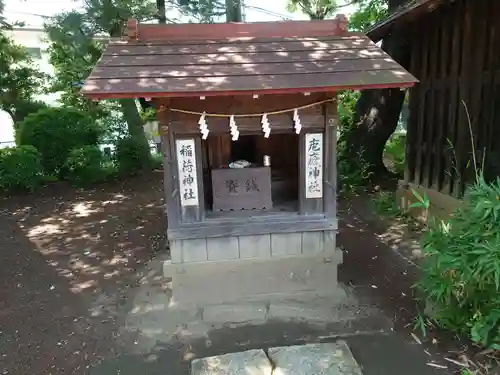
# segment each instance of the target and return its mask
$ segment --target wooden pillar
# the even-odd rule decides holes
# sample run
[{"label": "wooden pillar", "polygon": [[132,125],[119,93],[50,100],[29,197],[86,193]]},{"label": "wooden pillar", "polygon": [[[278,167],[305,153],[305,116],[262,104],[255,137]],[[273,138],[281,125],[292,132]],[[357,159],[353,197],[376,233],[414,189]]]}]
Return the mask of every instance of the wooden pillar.
[{"label": "wooden pillar", "polygon": [[[409,114],[407,128],[405,147],[405,158],[404,181],[406,184],[415,181],[416,160],[418,151],[418,145],[416,144],[418,132],[418,122],[419,106],[424,105],[419,101],[420,95],[420,86],[418,84],[410,89],[409,102]],[[420,73],[419,69],[421,61],[421,51],[423,47],[419,32],[415,28],[411,28],[411,43],[412,47],[411,52],[410,73],[419,78]]]},{"label": "wooden pillar", "polygon": [[418,88],[418,101],[419,103],[418,112],[414,115],[417,116],[416,122],[417,126],[415,137],[412,141],[415,145],[415,167],[414,182],[420,185],[423,181],[423,165],[425,153],[424,146],[425,139],[424,139],[426,123],[426,116],[427,92],[429,81],[429,71],[428,67],[430,38],[430,31],[432,27],[429,23],[426,17],[421,25],[422,30],[421,39],[422,47],[420,60],[421,62],[417,76],[420,81]]},{"label": "wooden pillar", "polygon": [[467,114],[462,102],[463,100],[470,108],[471,91],[470,93],[471,83],[471,76],[472,64],[474,57],[472,52],[473,48],[473,24],[474,20],[473,15],[474,8],[473,1],[466,1],[465,5],[463,26],[462,30],[463,39],[459,90],[457,142],[455,143],[458,175],[454,183],[453,195],[459,198],[462,194],[464,189],[464,175],[469,158],[470,142],[469,126]]},{"label": "wooden pillar", "polygon": [[444,177],[447,173],[445,160],[446,154],[446,149],[448,146],[446,139],[447,107],[449,103],[448,70],[450,66],[450,32],[453,26],[452,21],[452,14],[447,8],[441,10],[440,37],[440,44],[439,83],[438,109],[435,124],[437,128],[437,136],[435,141],[436,147],[436,164],[434,167],[432,181],[435,183],[434,188],[438,191],[442,191],[444,182]]},{"label": "wooden pillar", "polygon": [[166,106],[169,102],[165,101],[157,101],[155,103],[157,110],[157,117],[159,125],[159,129],[162,145],[164,180],[165,203],[167,215],[168,227],[171,228],[175,228],[179,226],[180,222],[179,207],[179,200],[178,189],[175,188],[176,184],[175,167],[172,156],[173,154],[173,149],[171,143],[171,136],[169,128],[169,122],[168,111]]},{"label": "wooden pillar", "polygon": [[337,101],[324,104],[325,128],[325,149],[324,156],[325,160],[324,189],[324,209],[325,215],[329,218],[335,218],[337,214],[337,157],[337,131],[339,123],[339,119],[337,107]]},{"label": "wooden pillar", "polygon": [[430,27],[430,36],[428,48],[430,47],[428,73],[428,99],[425,107],[424,134],[425,136],[423,140],[425,147],[422,164],[423,164],[422,173],[423,186],[427,188],[433,188],[438,189],[433,180],[433,169],[436,168],[437,157],[436,136],[436,128],[441,125],[436,123],[436,114],[439,103],[437,78],[439,71],[440,54],[434,51],[440,51],[440,27],[442,27],[441,13],[437,11],[428,15],[428,20]]},{"label": "wooden pillar", "polygon": [[[447,138],[451,143],[454,148],[457,141],[457,131],[458,113],[461,109],[459,96],[460,70],[462,32],[462,23],[464,6],[463,1],[455,3],[451,9],[453,26],[452,28],[450,65],[449,80],[450,84],[447,129]],[[444,182],[442,190],[445,194],[452,194],[454,187],[454,182],[457,178],[455,169],[456,167],[455,150],[450,148],[448,144],[448,151],[446,154],[446,172],[444,178]]]},{"label": "wooden pillar", "polygon": [[[157,115],[162,143],[164,163],[164,178],[165,200],[169,228],[176,228],[182,223],[198,222],[204,220],[205,208],[201,141],[199,137],[176,137],[175,132],[175,128],[172,124],[171,118],[172,114],[168,109],[168,100],[157,101]],[[181,146],[189,146],[192,157],[186,154],[186,160],[179,158]],[[186,184],[189,184],[189,190],[184,189]],[[186,165],[178,164],[186,162]]]}]

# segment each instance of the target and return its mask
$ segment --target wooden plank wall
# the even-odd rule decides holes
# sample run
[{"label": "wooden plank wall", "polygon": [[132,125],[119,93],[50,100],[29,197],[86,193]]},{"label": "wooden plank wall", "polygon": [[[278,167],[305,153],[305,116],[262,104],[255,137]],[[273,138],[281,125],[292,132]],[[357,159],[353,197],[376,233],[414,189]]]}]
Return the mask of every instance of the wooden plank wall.
[{"label": "wooden plank wall", "polygon": [[[412,89],[410,97],[410,115],[408,127],[405,180],[425,187],[456,196],[461,196],[465,185],[474,178],[472,159],[472,147],[469,126],[469,114],[477,159],[480,163],[484,158],[486,171],[493,175],[500,174],[500,155],[500,143],[493,140],[500,138],[500,53],[500,27],[497,23],[500,12],[500,2],[496,0],[458,0],[441,7],[412,25],[409,34],[412,45],[411,71],[421,82]],[[467,103],[468,115],[462,102]]]},{"label": "wooden plank wall", "polygon": [[[211,178],[210,169],[227,165],[231,160],[231,149],[234,143],[231,139],[229,125],[227,117],[206,117],[210,132],[207,140],[201,140],[198,125],[199,116],[174,111],[171,109],[181,109],[190,111],[226,114],[241,114],[270,112],[298,107],[320,102],[332,97],[322,93],[313,93],[309,95],[264,95],[257,98],[250,96],[223,98],[219,97],[193,98],[185,98],[159,99],[155,105],[164,109],[159,113],[163,137],[169,136],[171,165],[176,166],[175,143],[176,139],[191,138],[196,140],[198,178],[204,188],[200,193],[200,206],[180,209],[172,215],[171,226],[174,227],[182,223],[200,222],[204,219],[205,208],[212,206]],[[261,163],[264,155],[270,155],[273,169],[281,174],[291,191],[299,190],[299,157],[300,141],[306,132],[325,132],[325,104],[318,104],[311,107],[302,109],[299,112],[303,129],[301,135],[297,136],[294,129],[293,112],[268,116],[271,128],[271,135],[269,139],[264,138],[259,117],[236,118],[240,136],[255,135],[258,158]],[[179,208],[178,190],[175,189],[177,178],[175,169],[168,171],[172,190],[170,200]],[[323,212],[323,201],[319,199],[310,207],[302,206],[304,213],[312,213]],[[330,107],[335,106],[335,102],[327,103]],[[335,149],[331,147],[330,153],[334,155]],[[336,110],[331,117],[336,117]]]}]

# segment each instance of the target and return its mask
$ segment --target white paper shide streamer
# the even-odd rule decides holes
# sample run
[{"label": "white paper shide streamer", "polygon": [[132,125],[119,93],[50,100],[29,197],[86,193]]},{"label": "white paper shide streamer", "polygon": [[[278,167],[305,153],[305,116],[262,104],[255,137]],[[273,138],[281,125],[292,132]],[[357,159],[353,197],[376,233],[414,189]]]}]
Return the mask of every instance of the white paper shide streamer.
[{"label": "white paper shide streamer", "polygon": [[237,141],[239,137],[239,132],[236,123],[234,115],[231,115],[229,121],[230,133],[232,137],[232,141]]},{"label": "white paper shide streamer", "polygon": [[302,127],[301,121],[300,118],[298,111],[298,109],[295,109],[294,112],[293,116],[294,126],[296,133],[296,134],[300,134]]},{"label": "white paper shide streamer", "polygon": [[270,124],[268,120],[268,116],[267,114],[263,114],[261,121],[262,126],[262,130],[264,133],[264,137],[267,138],[268,138],[271,130],[270,128]]},{"label": "white paper shide streamer", "polygon": [[207,139],[209,132],[208,126],[206,120],[206,116],[205,111],[200,117],[199,121],[198,121],[200,133],[202,134],[202,139],[205,140]]}]

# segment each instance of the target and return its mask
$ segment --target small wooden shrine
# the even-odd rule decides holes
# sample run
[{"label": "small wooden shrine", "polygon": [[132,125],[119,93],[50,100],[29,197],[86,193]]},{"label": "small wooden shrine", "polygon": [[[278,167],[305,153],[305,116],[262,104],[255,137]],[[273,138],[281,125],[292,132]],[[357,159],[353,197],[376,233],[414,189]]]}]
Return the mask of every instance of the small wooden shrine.
[{"label": "small wooden shrine", "polygon": [[161,130],[165,177],[165,193],[172,264],[297,256],[312,256],[340,263],[341,257],[334,244],[338,227],[336,211],[336,138],[338,123],[336,93],[342,89],[410,87],[417,81],[363,34],[347,32],[347,19],[341,16],[333,20],[256,23],[152,25],[129,21],[126,36],[120,40],[112,40],[82,89],[84,94],[92,99],[146,98],[156,105]]}]

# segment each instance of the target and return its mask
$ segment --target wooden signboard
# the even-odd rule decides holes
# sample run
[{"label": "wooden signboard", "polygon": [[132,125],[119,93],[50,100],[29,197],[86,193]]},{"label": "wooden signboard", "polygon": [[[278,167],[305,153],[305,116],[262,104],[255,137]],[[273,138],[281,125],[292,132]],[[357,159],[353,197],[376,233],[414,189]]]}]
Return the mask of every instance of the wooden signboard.
[{"label": "wooden signboard", "polygon": [[306,191],[306,199],[315,198],[322,198],[323,194],[323,133],[307,133],[305,139],[305,177],[306,181],[305,185]]},{"label": "wooden signboard", "polygon": [[178,165],[179,187],[181,202],[181,206],[199,206],[197,173],[195,151],[195,143],[193,139],[176,140],[176,148]]},{"label": "wooden signboard", "polygon": [[272,209],[271,190],[271,171],[270,167],[257,167],[253,168],[229,169],[216,169],[212,170],[213,204],[214,211],[259,210],[268,209]]}]

